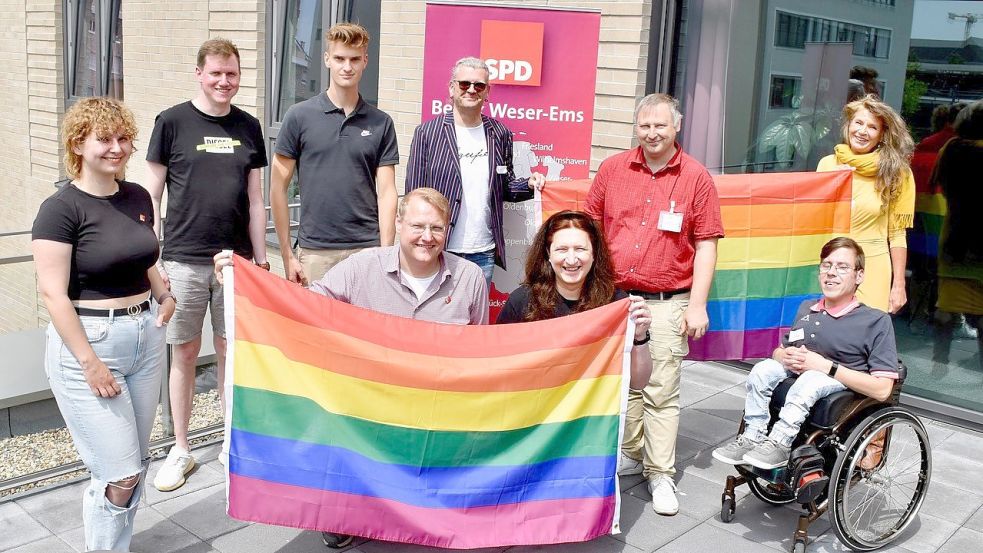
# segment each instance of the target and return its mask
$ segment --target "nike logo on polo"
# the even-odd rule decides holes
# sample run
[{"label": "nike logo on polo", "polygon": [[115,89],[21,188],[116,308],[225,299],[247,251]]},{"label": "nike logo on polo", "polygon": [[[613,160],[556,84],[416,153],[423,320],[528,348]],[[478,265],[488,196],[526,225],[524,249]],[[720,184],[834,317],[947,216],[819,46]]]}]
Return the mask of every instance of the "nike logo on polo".
[{"label": "nike logo on polo", "polygon": [[361,131],[361,136],[365,137],[370,136],[372,135],[371,131],[367,129]]}]

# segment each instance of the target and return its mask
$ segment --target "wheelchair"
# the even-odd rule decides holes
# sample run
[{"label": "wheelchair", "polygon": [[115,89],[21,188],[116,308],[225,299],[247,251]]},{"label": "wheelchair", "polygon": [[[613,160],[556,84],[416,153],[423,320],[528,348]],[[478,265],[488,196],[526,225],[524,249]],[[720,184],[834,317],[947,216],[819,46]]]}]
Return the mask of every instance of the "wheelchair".
[{"label": "wheelchair", "polygon": [[[845,546],[857,551],[873,551],[896,539],[914,519],[922,504],[930,483],[932,460],[927,432],[921,421],[910,411],[897,405],[907,369],[902,364],[890,398],[884,403],[849,390],[837,392],[819,400],[814,406],[793,443],[788,466],[766,470],[747,465],[736,465],[737,475],[728,475],[722,497],[721,518],[726,524],[734,520],[736,505],[735,486],[747,484],[752,495],[770,505],[777,506],[798,503],[805,509],[793,534],[791,552],[804,553],[808,542],[808,526],[828,511],[834,534]],[[795,379],[791,377],[780,383],[773,393],[769,407],[772,426]],[[743,416],[739,431],[744,432]]]}]

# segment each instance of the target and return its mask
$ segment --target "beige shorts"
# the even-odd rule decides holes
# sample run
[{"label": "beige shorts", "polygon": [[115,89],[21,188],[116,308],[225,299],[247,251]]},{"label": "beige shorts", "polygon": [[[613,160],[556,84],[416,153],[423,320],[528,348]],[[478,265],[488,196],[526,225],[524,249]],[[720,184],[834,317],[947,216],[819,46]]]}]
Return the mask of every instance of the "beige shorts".
[{"label": "beige shorts", "polygon": [[167,343],[174,345],[184,344],[193,340],[201,335],[206,310],[210,308],[212,328],[215,336],[225,337],[223,291],[223,286],[219,284],[214,274],[213,264],[191,264],[174,261],[162,261],[170,282],[171,290],[177,301],[176,310],[167,327]]},{"label": "beige shorts", "polygon": [[341,261],[366,248],[342,249],[314,249],[298,247],[296,252],[298,261],[301,263],[304,273],[310,283],[320,280],[326,273],[329,270]]}]

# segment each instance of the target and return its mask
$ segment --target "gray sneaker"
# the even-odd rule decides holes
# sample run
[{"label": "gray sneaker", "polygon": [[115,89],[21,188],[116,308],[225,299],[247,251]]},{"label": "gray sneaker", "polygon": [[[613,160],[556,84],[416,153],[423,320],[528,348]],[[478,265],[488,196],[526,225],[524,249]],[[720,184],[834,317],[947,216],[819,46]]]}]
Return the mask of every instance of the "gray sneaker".
[{"label": "gray sneaker", "polygon": [[712,453],[713,458],[725,463],[733,465],[737,465],[746,464],[743,459],[744,455],[752,451],[760,442],[754,442],[747,438],[742,433],[733,441],[723,446],[716,448]]},{"label": "gray sneaker", "polygon": [[769,437],[755,446],[753,450],[743,456],[743,462],[758,468],[768,470],[783,467],[787,465],[789,460],[791,447],[782,445]]}]

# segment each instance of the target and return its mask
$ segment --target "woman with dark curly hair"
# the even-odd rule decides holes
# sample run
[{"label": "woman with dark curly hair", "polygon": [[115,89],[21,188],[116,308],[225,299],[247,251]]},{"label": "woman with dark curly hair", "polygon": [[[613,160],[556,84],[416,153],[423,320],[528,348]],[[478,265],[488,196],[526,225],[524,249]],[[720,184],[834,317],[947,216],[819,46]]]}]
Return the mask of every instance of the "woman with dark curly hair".
[{"label": "woman with dark curly hair", "polygon": [[86,550],[129,551],[135,516],[149,462],[149,439],[158,404],[165,352],[163,325],[171,318],[176,304],[155,267],[159,251],[153,227],[154,213],[149,193],[138,185],[121,179],[138,131],[132,113],[119,101],[109,98],[82,98],[65,113],[61,131],[69,180],[41,205],[32,229],[32,247],[40,292],[51,319],[46,335],[45,367],[50,386],[73,441],[92,479],[83,496],[83,518]]},{"label": "woman with dark curly hair", "polygon": [[527,254],[524,284],[511,293],[496,322],[500,324],[545,320],[593,309],[627,297],[631,299],[629,312],[635,323],[634,346],[632,350],[630,388],[641,389],[648,383],[653,364],[648,348],[651,313],[643,298],[628,295],[615,287],[610,255],[600,225],[585,213],[578,211],[561,211],[550,217],[539,229]]},{"label": "woman with dark curly hair", "polygon": [[865,304],[893,314],[906,304],[905,277],[907,254],[906,230],[914,224],[915,183],[909,166],[914,144],[903,120],[893,108],[871,94],[847,104],[844,108],[843,143],[834,147],[834,154],[824,157],[819,163],[817,171],[853,170],[853,180],[850,237],[860,244],[866,254],[867,266],[865,279],[856,296]]}]

